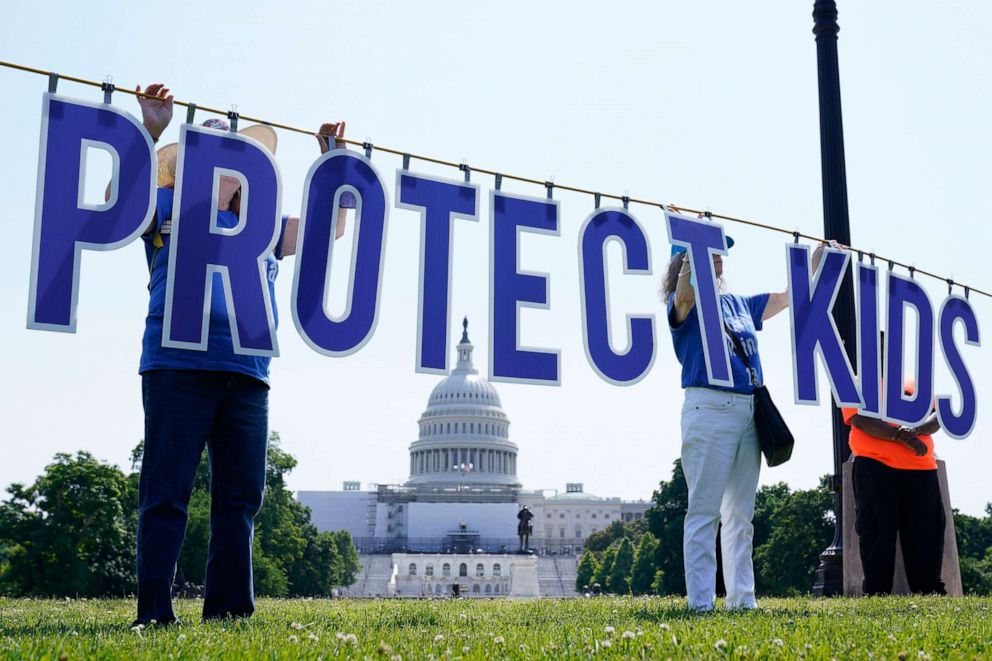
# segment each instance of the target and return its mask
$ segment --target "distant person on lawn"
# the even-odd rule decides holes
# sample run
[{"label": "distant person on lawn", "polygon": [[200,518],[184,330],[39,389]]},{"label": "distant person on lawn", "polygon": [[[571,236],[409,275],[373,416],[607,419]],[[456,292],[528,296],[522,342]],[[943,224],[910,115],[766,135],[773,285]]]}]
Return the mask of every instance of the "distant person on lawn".
[{"label": "distant person on lawn", "polygon": [[[162,347],[162,333],[178,148],[173,144],[159,150],[157,203],[154,218],[143,235],[150,274],[149,301],[140,365],[145,421],[144,452],[141,464],[137,550],[138,598],[136,624],[169,624],[177,621],[172,604],[172,587],[187,520],[187,509],[197,468],[204,448],[208,451],[211,479],[211,531],[206,568],[203,619],[250,616],[254,611],[252,555],[253,521],[263,502],[268,428],[269,357],[235,355],[221,276],[213,274],[207,351],[197,351]],[[154,84],[144,92],[153,98],[138,97],[145,127],[156,142],[173,118],[173,98],[162,84]],[[227,229],[238,226],[241,196],[238,179],[221,176],[218,191],[216,224]],[[269,296],[275,309],[274,283],[279,271],[278,260],[295,253],[299,218],[286,216],[276,250],[267,259]],[[239,132],[256,140],[274,154],[278,140],[271,127],[256,125]],[[328,137],[343,138],[344,122],[322,125],[317,135],[322,154],[330,148]],[[230,129],[225,120],[211,118],[204,126],[222,131]],[[337,217],[336,237],[344,232],[345,211]]]}]

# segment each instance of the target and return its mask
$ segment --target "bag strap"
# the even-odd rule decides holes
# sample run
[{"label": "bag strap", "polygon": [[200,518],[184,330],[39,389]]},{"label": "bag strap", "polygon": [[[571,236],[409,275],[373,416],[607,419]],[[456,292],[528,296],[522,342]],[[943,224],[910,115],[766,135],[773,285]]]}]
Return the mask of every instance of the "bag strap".
[{"label": "bag strap", "polygon": [[734,352],[743,362],[748,372],[752,385],[757,387],[761,385],[758,380],[756,371],[748,359],[743,347],[742,343],[739,338],[729,327],[724,317],[723,324],[724,331],[730,338],[734,348]]}]

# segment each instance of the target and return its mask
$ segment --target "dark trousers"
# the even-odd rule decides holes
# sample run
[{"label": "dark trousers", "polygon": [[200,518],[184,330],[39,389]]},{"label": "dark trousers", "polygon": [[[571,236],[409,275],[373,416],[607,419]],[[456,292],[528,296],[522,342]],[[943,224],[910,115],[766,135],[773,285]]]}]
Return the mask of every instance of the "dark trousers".
[{"label": "dark trousers", "polygon": [[231,372],[183,370],[155,370],[142,374],[142,391],[145,415],[144,453],[140,473],[137,554],[138,590],[138,622],[172,622],[175,618],[170,595],[187,520],[187,509],[199,461],[205,446],[208,450],[211,469],[211,531],[207,561],[203,618],[250,615],[254,610],[252,563],[253,519],[261,507],[265,481],[268,410],[268,386],[257,379]]},{"label": "dark trousers", "polygon": [[863,592],[867,595],[890,594],[893,583],[897,532],[900,540],[905,570],[911,592],[946,594],[941,574],[946,520],[936,470],[899,470],[867,457],[856,457],[853,466],[853,487],[856,511],[856,529],[860,539],[860,551],[864,572]]}]

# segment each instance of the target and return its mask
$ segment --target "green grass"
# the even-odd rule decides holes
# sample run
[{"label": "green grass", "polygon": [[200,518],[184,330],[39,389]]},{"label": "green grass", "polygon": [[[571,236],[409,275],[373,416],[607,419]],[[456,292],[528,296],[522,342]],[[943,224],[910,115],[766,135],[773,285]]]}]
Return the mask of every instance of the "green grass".
[{"label": "green grass", "polygon": [[260,600],[254,618],[203,625],[197,620],[201,601],[179,600],[177,611],[186,624],[176,627],[131,630],[134,603],[127,600],[68,601],[0,599],[0,658],[15,659],[272,659],[507,658],[778,658],[851,659],[992,658],[992,598],[888,598],[862,599],[765,599],[761,612],[696,615],[685,611],[682,600],[671,598],[616,598],[518,601],[474,600],[415,601],[407,600]]}]

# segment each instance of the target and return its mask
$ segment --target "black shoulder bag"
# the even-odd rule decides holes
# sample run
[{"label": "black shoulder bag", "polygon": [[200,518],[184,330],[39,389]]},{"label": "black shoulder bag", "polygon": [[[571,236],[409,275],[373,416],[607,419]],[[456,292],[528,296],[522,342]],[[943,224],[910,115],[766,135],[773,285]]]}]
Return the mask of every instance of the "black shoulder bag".
[{"label": "black shoulder bag", "polygon": [[754,419],[760,446],[769,467],[776,466],[784,463],[790,459],[794,445],[794,437],[773,401],[767,388],[758,382],[756,370],[751,366],[740,340],[724,322],[724,329],[732,341],[735,353],[743,362],[748,371],[751,382],[755,387],[754,394]]}]

